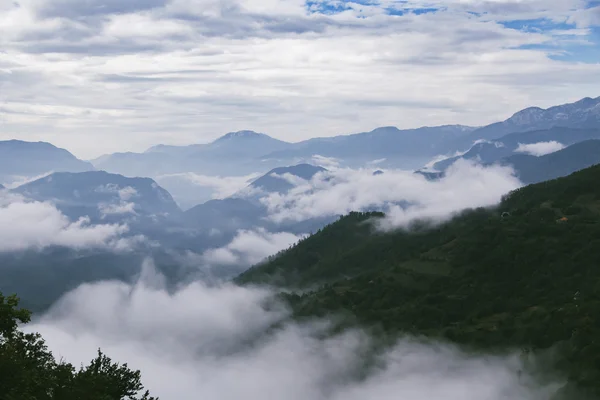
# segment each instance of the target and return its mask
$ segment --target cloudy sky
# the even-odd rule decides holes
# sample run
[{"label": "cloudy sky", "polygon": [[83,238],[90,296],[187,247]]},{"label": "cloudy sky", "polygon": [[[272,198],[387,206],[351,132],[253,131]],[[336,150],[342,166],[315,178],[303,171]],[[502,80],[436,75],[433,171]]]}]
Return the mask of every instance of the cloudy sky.
[{"label": "cloudy sky", "polygon": [[107,152],[129,150],[141,151],[156,143],[182,144],[206,142],[232,130],[254,129],[288,141],[368,130],[388,124],[403,128],[450,123],[480,125],[504,118],[529,105],[547,106],[600,95],[600,1],[592,0],[302,0],[0,0],[0,139],[46,140],[70,150],[82,158],[92,158]]}]

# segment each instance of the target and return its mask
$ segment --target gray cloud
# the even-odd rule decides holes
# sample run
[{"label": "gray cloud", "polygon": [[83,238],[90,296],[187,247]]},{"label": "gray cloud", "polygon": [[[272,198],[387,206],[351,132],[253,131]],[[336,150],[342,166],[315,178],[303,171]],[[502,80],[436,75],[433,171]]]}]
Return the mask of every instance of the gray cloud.
[{"label": "gray cloud", "polygon": [[[328,337],[323,335],[329,325],[328,320],[299,324],[286,321],[288,314],[284,307],[272,302],[270,291],[228,285],[209,287],[196,283],[170,294],[161,288],[161,278],[147,271],[145,279],[133,285],[107,282],[82,286],[67,295],[49,312],[27,329],[41,332],[55,355],[77,364],[92,358],[98,346],[117,360],[141,369],[146,386],[163,399],[265,399],[316,400],[403,399],[416,400],[425,398],[467,400],[516,398],[534,400],[549,398],[561,384],[539,385],[528,368],[515,354],[489,356],[468,354],[450,345],[405,338],[379,356],[377,364],[364,379],[359,379],[365,361],[362,355],[370,349],[370,338],[363,332],[351,331]],[[278,329],[270,329],[277,323],[282,323]],[[519,380],[519,370],[524,372]]]},{"label": "gray cloud", "polygon": [[[547,106],[588,96],[600,90],[596,80],[598,65],[555,61],[547,56],[563,50],[574,33],[585,40],[587,27],[595,23],[580,0],[557,0],[522,2],[411,1],[403,4],[381,0],[381,7],[363,6],[336,15],[308,14],[304,1],[214,0],[192,0],[116,2],[90,2],[26,0],[17,8],[3,4],[0,16],[0,68],[2,136],[34,140],[47,140],[90,158],[112,151],[142,150],[156,143],[179,144],[208,141],[226,132],[250,128],[292,141],[317,135],[328,136],[345,132],[367,131],[379,125],[415,126],[455,123],[479,125],[507,117],[516,110],[532,105]],[[578,29],[567,30],[572,36],[550,30],[533,32],[510,29],[498,23],[510,19],[545,19],[558,22],[572,20]],[[444,11],[419,15],[407,13],[401,16],[384,15],[383,7],[407,8],[443,7]]]},{"label": "gray cloud", "polygon": [[101,15],[129,13],[149,10],[166,6],[170,0],[129,0],[127,1],[117,0],[53,0],[43,2],[41,7],[37,11],[39,16],[46,18],[54,18],[58,17],[71,18],[77,18]]}]

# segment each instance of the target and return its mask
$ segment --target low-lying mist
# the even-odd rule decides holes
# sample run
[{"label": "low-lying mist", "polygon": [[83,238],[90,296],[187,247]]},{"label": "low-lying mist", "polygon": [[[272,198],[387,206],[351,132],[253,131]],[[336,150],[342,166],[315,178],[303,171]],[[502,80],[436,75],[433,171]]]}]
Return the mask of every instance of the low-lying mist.
[{"label": "low-lying mist", "polygon": [[316,174],[312,180],[299,184],[285,194],[273,193],[260,199],[269,211],[269,219],[277,222],[288,221],[301,221],[312,218],[346,214],[352,211],[383,210],[387,215],[385,229],[405,228],[415,219],[426,219],[436,223],[447,221],[458,212],[467,208],[488,207],[498,204],[503,196],[510,191],[522,186],[511,167],[496,165],[484,166],[468,160],[458,160],[446,172],[445,176],[438,180],[429,180],[423,176],[410,171],[396,170],[387,170],[383,173],[374,175],[371,170],[338,169],[324,173]]},{"label": "low-lying mist", "polygon": [[147,263],[141,278],[131,286],[117,281],[83,285],[66,295],[49,311],[27,329],[42,333],[57,358],[63,357],[76,365],[87,362],[94,357],[98,347],[114,359],[141,370],[144,384],[156,395],[165,400],[228,399],[350,400],[379,399],[423,400],[436,399],[455,400],[548,399],[559,385],[541,385],[528,375],[516,354],[494,355],[472,355],[450,345],[405,338],[381,354],[365,374],[365,364],[372,340],[366,332],[352,329],[337,335],[323,335],[330,323],[325,320],[300,323],[289,320],[289,312],[284,306],[273,301],[273,292],[269,289],[240,287],[229,284],[211,287],[194,282],[169,293],[163,288],[163,279]]}]

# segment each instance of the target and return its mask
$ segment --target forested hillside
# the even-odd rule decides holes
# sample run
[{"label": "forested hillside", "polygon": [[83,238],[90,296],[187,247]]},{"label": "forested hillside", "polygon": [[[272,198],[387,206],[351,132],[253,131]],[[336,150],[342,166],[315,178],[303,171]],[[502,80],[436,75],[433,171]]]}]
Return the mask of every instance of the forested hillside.
[{"label": "forested hillside", "polygon": [[555,349],[558,356],[552,365],[582,387],[600,393],[600,226],[600,166],[595,166],[563,178],[525,187],[507,195],[499,207],[491,210],[479,209],[465,212],[448,223],[434,227],[419,223],[413,230],[384,234],[374,232],[372,220],[384,217],[380,214],[350,214],[264,264],[254,267],[238,278],[239,283],[269,283],[303,290],[287,296],[297,317],[332,314],[347,314],[363,325],[375,326],[392,335],[407,332],[443,338],[467,345],[489,349],[508,348],[523,349],[525,355],[531,350]]}]

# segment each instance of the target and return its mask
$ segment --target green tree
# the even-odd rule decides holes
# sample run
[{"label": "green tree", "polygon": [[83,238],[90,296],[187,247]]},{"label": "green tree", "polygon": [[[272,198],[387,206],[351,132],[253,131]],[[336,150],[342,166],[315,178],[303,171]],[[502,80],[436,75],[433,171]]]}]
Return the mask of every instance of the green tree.
[{"label": "green tree", "polygon": [[18,308],[19,301],[16,296],[5,297],[0,292],[0,399],[5,400],[159,400],[150,396],[148,391],[144,392],[140,371],[133,371],[125,364],[115,363],[98,349],[98,356],[87,366],[78,371],[70,364],[62,361],[57,362],[47,347],[41,335],[37,333],[25,333],[18,329],[18,323],[29,323],[31,314],[27,310]]}]

